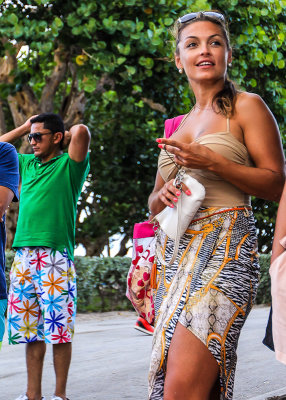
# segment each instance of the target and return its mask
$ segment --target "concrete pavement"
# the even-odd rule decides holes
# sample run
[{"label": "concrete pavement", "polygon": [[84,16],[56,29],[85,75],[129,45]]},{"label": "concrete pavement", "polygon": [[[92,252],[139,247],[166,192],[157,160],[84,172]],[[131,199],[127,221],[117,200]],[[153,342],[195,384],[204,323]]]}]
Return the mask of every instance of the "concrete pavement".
[{"label": "concrete pavement", "polygon": [[[76,332],[73,348],[73,356],[68,385],[68,395],[71,400],[146,400],[148,366],[152,339],[151,337],[137,331],[133,328],[136,318],[135,312],[114,312],[101,314],[82,314],[77,317]],[[275,360],[274,354],[261,344],[267,320],[269,308],[256,307],[251,313],[241,334],[238,351],[238,362],[234,395],[234,400],[263,400],[270,397],[286,394],[286,367]],[[22,345],[8,346],[6,335],[0,355],[0,400],[13,400],[25,390],[26,375],[25,370],[24,349]],[[43,378],[43,393],[48,400],[53,392],[54,378],[51,349],[48,345]]]}]

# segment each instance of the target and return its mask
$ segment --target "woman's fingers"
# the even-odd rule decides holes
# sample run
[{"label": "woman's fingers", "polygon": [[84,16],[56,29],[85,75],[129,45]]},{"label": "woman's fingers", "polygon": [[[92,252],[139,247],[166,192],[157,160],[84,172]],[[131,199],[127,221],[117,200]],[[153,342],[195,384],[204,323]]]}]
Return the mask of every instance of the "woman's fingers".
[{"label": "woman's fingers", "polygon": [[182,189],[185,194],[189,196],[192,194],[190,188],[188,188],[183,182],[182,184]]},{"label": "woman's fingers", "polygon": [[174,179],[172,179],[172,180],[166,183],[161,189],[159,193],[159,197],[162,202],[168,206],[172,208],[174,207],[174,203],[177,203],[178,199],[181,194],[180,190],[178,189],[173,185]]},{"label": "woman's fingers", "polygon": [[175,155],[179,155],[182,150],[180,147],[173,146],[168,144],[168,145],[163,144],[159,144],[158,147],[165,150],[170,153],[171,153]]},{"label": "woman's fingers", "polygon": [[159,146],[161,145],[161,149],[164,145],[168,146],[167,145],[179,148],[182,148],[185,144],[181,142],[172,139],[160,138],[155,140],[159,143],[158,147]]},{"label": "woman's fingers", "polygon": [[174,154],[176,154],[176,152],[180,152],[181,151],[185,148],[186,144],[175,140],[163,138],[158,138],[160,139],[156,139],[159,148],[164,149]]}]

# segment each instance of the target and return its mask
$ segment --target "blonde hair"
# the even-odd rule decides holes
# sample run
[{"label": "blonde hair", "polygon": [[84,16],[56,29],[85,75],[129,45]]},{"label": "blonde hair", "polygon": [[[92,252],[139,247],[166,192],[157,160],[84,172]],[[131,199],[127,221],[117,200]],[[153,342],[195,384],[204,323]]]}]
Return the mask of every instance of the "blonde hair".
[{"label": "blonde hair", "polygon": [[[193,19],[184,23],[180,23],[179,20],[176,21],[173,28],[171,32],[175,40],[175,51],[176,55],[179,55],[179,43],[181,38],[181,34],[184,29],[191,24],[201,21],[208,21],[213,23],[219,26],[225,40],[226,44],[228,50],[232,50],[231,49],[229,33],[227,25],[225,21],[214,16],[205,15],[204,12],[198,12],[198,15]],[[215,111],[217,112],[214,106],[220,111],[217,111],[227,117],[233,115],[236,97],[239,91],[236,87],[233,81],[232,82],[227,76],[225,79],[224,86],[222,90],[215,94],[212,100],[212,105]],[[214,12],[218,12],[217,10],[211,10]]]}]

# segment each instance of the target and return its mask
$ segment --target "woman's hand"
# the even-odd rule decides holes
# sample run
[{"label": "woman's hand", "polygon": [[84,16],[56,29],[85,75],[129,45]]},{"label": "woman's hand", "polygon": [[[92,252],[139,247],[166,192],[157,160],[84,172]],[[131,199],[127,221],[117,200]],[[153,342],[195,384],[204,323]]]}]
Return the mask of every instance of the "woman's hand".
[{"label": "woman's hand", "polygon": [[[164,184],[164,185],[158,192],[158,197],[161,202],[167,206],[171,207],[172,208],[174,207],[174,203],[177,203],[181,193],[180,189],[176,188],[174,185],[174,179],[172,179]],[[187,186],[182,183],[182,189],[187,195],[191,195],[191,191],[189,190]]]},{"label": "woman's hand", "polygon": [[197,143],[190,143],[190,144],[179,142],[175,140],[163,138],[159,138],[155,140],[159,143],[157,147],[162,148],[171,153],[175,155],[175,162],[180,165],[188,168],[201,169],[207,169],[213,164],[215,157],[215,153],[211,150],[205,146],[201,145]]}]

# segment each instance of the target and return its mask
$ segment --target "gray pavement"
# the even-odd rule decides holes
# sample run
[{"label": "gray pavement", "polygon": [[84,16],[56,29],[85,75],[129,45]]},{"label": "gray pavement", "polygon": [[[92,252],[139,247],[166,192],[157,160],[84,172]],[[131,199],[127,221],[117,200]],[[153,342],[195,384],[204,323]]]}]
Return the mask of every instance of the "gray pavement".
[{"label": "gray pavement", "polygon": [[[69,376],[68,389],[68,395],[71,400],[146,400],[148,366],[151,347],[151,337],[137,331],[133,328],[136,318],[135,312],[114,312],[101,314],[79,314],[77,320],[76,332],[73,348],[73,358]],[[273,353],[261,344],[268,316],[269,308],[256,307],[252,311],[244,327],[239,341],[237,373],[234,394],[234,400],[260,400],[280,395],[286,394],[286,367],[277,361]],[[14,400],[25,388],[26,377],[24,355],[24,349],[22,345],[8,346],[6,335],[0,355],[0,400]],[[49,345],[46,356],[43,380],[43,393],[48,400],[53,392],[54,378],[51,349]]]}]

